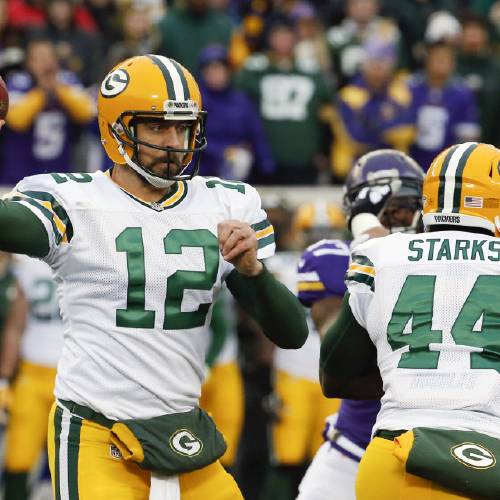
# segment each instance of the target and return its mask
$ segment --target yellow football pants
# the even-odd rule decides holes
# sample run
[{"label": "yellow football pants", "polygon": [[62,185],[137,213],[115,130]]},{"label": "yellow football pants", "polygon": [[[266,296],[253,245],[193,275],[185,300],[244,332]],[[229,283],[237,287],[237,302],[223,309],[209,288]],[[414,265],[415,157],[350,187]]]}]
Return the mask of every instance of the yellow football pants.
[{"label": "yellow football pants", "polygon": [[[149,500],[150,473],[140,468],[137,464],[124,461],[110,441],[110,430],[93,422],[72,416],[70,412],[54,404],[49,417],[48,442],[49,460],[54,498],[65,500]],[[178,476],[180,493],[179,500],[244,500],[235,481],[224,469],[218,460],[205,468]]]},{"label": "yellow football pants", "polygon": [[224,466],[229,467],[233,465],[235,460],[242,429],[244,409],[243,384],[239,366],[234,362],[214,366],[208,378],[203,385],[200,402],[201,407],[211,414],[218,428],[222,433],[227,444],[227,450],[220,460]]},{"label": "yellow football pants", "polygon": [[56,368],[37,365],[23,361],[13,387],[13,397],[6,437],[6,469],[12,473],[29,472],[35,464],[46,444],[47,432],[47,423],[50,410],[54,400],[53,392],[56,372]]},{"label": "yellow football pants", "polygon": [[406,473],[404,464],[392,453],[395,448],[394,441],[375,437],[369,445],[360,463],[356,483],[356,500],[462,500],[468,498],[456,494],[428,480]]},{"label": "yellow football pants", "polygon": [[298,465],[312,458],[323,442],[322,435],[326,417],[337,412],[341,400],[324,398],[319,383],[293,376],[285,372],[277,370],[275,379],[274,390],[280,401],[280,406],[277,423],[273,425],[272,431],[274,460],[280,465]]}]

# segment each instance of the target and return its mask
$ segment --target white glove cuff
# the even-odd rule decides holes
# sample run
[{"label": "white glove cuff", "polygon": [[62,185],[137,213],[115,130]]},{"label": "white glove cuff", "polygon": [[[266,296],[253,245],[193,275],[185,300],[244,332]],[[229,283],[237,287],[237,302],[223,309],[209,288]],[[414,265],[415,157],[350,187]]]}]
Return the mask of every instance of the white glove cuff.
[{"label": "white glove cuff", "polygon": [[351,231],[354,238],[358,237],[363,233],[373,228],[378,227],[383,227],[378,218],[374,214],[368,213],[361,213],[354,216],[351,222]]}]

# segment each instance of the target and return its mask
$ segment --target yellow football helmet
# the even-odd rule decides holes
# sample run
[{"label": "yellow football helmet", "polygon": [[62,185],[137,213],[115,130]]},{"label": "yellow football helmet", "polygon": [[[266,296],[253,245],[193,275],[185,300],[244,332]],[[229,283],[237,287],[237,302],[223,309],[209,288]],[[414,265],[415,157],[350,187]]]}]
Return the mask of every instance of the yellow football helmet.
[{"label": "yellow football helmet", "polygon": [[307,246],[322,239],[334,239],[343,237],[346,223],[344,214],[340,208],[334,203],[321,200],[314,202],[300,204],[297,208],[293,218],[292,227],[296,235],[303,240],[301,246]]},{"label": "yellow football helmet", "polygon": [[[199,88],[193,76],[181,65],[172,59],[157,55],[145,55],[134,57],[121,62],[110,71],[102,82],[98,97],[98,119],[102,143],[110,159],[116,164],[127,164],[156,187],[167,187],[175,181],[190,179],[199,172],[200,151],[206,147],[205,125],[206,113],[201,110],[202,103]],[[184,149],[162,147],[141,141],[136,137],[134,124],[136,119],[151,119],[180,120],[193,122],[186,132]],[[138,162],[138,149],[140,145],[164,151],[169,155],[173,153],[185,153],[181,161],[185,167],[179,175],[162,177],[155,174]],[[196,157],[191,173],[186,173],[186,168],[191,162],[196,152]]]},{"label": "yellow football helmet", "polygon": [[423,188],[423,222],[426,227],[434,225],[451,225],[480,228],[490,231],[496,235],[500,236],[500,150],[491,145],[481,143],[469,142],[453,146],[440,153],[433,161],[425,177]]}]

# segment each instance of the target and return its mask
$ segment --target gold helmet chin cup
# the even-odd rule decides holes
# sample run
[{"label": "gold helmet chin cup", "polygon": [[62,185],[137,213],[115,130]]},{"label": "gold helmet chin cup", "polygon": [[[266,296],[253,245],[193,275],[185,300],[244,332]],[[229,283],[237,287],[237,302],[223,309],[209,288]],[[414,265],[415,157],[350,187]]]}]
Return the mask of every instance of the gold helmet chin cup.
[{"label": "gold helmet chin cup", "polygon": [[162,118],[166,120],[181,120],[192,121],[191,131],[185,148],[179,149],[168,148],[167,152],[179,152],[184,153],[182,161],[185,167],[192,161],[194,153],[203,150],[206,144],[205,131],[205,113],[202,109],[202,101],[198,85],[190,72],[174,60],[159,55],[146,55],[130,58],[120,63],[111,70],[102,82],[98,97],[98,121],[102,144],[108,156],[114,164],[123,165],[135,158],[139,141],[135,136],[132,124],[135,118]]},{"label": "gold helmet chin cup", "polygon": [[423,191],[423,220],[424,226],[441,225],[482,228],[500,236],[500,150],[491,145],[482,143],[469,142],[455,145],[443,151],[433,160],[424,180]]}]

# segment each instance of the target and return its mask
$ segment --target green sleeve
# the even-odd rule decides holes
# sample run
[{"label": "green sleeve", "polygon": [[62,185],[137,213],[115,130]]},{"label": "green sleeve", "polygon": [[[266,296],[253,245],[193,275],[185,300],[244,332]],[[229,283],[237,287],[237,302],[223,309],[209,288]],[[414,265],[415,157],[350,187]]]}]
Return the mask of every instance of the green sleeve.
[{"label": "green sleeve", "polygon": [[247,277],[234,270],[228,277],[226,282],[229,289],[244,311],[252,317],[259,325],[267,337],[278,346],[285,349],[296,349],[301,347],[306,341],[308,334],[308,330],[304,308],[293,293],[282,284],[265,268],[257,277]]},{"label": "green sleeve", "polygon": [[50,249],[49,242],[49,237],[43,223],[27,207],[15,202],[0,200],[0,250],[8,252],[25,254],[36,257],[43,257],[47,255]]},{"label": "green sleeve", "polygon": [[223,348],[228,332],[229,326],[225,316],[225,304],[222,296],[215,303],[213,307],[211,323],[210,322],[211,340],[207,353],[205,361],[208,366],[212,367],[217,357]]},{"label": "green sleeve", "polygon": [[345,378],[362,376],[372,372],[377,368],[377,352],[367,332],[355,319],[349,305],[349,292],[344,297],[339,315],[336,321],[328,330],[321,344],[320,359],[320,367],[328,376]]}]

